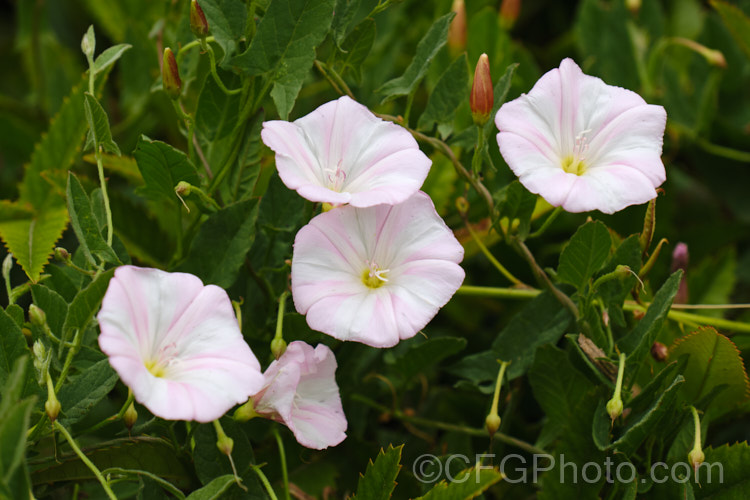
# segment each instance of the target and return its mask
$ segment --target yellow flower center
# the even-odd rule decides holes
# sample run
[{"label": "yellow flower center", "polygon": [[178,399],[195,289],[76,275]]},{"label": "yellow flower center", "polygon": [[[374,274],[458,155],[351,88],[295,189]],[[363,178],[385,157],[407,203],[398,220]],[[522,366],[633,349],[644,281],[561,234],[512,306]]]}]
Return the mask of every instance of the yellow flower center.
[{"label": "yellow flower center", "polygon": [[568,157],[563,160],[562,168],[565,172],[574,174],[578,176],[582,175],[586,171],[586,167],[581,158],[572,157]]},{"label": "yellow flower center", "polygon": [[363,271],[362,278],[363,283],[369,288],[376,289],[380,287],[388,281],[387,274],[390,270],[388,269],[380,269],[375,262],[366,261],[368,268]]},{"label": "yellow flower center", "polygon": [[576,136],[572,154],[563,159],[562,163],[562,167],[565,172],[580,176],[586,172],[587,168],[586,164],[584,163],[589,147],[586,135],[591,130],[584,130]]},{"label": "yellow flower center", "polygon": [[158,360],[150,359],[144,362],[144,365],[151,374],[157,378],[161,378],[165,376],[166,372],[165,368]]}]

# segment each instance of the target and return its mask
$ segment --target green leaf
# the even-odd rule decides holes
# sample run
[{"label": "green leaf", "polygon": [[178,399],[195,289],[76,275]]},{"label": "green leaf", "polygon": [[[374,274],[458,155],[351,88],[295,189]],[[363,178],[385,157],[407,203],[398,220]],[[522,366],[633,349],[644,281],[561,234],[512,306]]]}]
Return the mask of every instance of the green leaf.
[{"label": "green leaf", "polygon": [[119,156],[121,154],[119,148],[112,138],[108,116],[97,99],[87,92],[84,96],[84,105],[86,118],[89,128],[89,140],[96,151],[101,147],[105,151],[115,154]]},{"label": "green leaf", "polygon": [[518,223],[517,229],[520,239],[525,239],[530,230],[531,217],[535,207],[537,198],[534,194],[529,192],[519,181],[515,180],[493,195],[498,206],[498,219],[507,218],[511,227],[517,219]]},{"label": "green leaf", "polygon": [[589,280],[602,266],[606,260],[611,246],[611,238],[606,226],[598,220],[581,225],[561,253],[558,271],[558,277],[560,281],[569,283],[575,286],[581,292]]},{"label": "green leaf", "polygon": [[79,292],[69,306],[68,314],[65,320],[63,328],[63,339],[70,339],[73,330],[84,328],[89,322],[98,309],[105,294],[110,280],[114,276],[115,269],[111,269],[101,274],[84,289]]},{"label": "green leaf", "polygon": [[746,441],[739,443],[721,446],[717,448],[709,447],[704,449],[705,460],[698,470],[701,487],[696,490],[698,494],[697,498],[709,498],[717,500],[744,500],[747,496],[747,492],[750,487],[750,477],[747,473],[747,465],[750,461],[750,447]]},{"label": "green leaf", "polygon": [[[361,4],[361,0],[336,0],[331,28],[333,38],[337,46],[344,51],[349,50],[344,47],[345,43],[344,41],[350,26]],[[358,26],[362,24],[361,22]]]},{"label": "green leaf", "polygon": [[25,400],[14,404],[4,413],[0,419],[0,481],[7,482],[16,471],[24,462],[24,458],[26,446],[26,435],[29,425],[29,421],[30,415],[35,403],[35,398],[29,398]]},{"label": "green leaf", "polygon": [[444,480],[438,483],[425,495],[417,500],[469,500],[478,496],[492,486],[502,480],[504,476],[499,469],[492,467],[483,467],[478,469],[471,468],[454,475],[457,480],[450,483]]},{"label": "green leaf", "polygon": [[68,221],[68,213],[64,206],[49,207],[27,219],[13,220],[0,222],[0,234],[5,242],[8,251],[12,253],[29,278],[33,283],[38,281],[45,266],[52,255],[55,243],[62,235]]},{"label": "green leaf", "polygon": [[[196,114],[196,128],[201,131],[198,137],[208,164],[214,166],[223,165],[231,155],[236,139],[235,130],[238,126],[239,112],[241,108],[242,100],[242,95],[227,95],[216,83],[212,77],[207,76],[200,94]],[[227,86],[231,88],[239,85],[240,79],[234,74],[219,70],[219,75]]]},{"label": "green leaf", "polygon": [[750,57],[750,18],[736,5],[720,0],[711,0],[711,4],[719,13],[723,21],[741,49]]},{"label": "green leaf", "polygon": [[16,362],[23,354],[28,353],[26,342],[21,329],[11,317],[0,307],[0,387],[5,386]]},{"label": "green leaf", "polygon": [[94,72],[97,74],[108,68],[112,65],[128,50],[132,47],[130,44],[119,44],[108,48],[101,53],[95,60],[94,65]]},{"label": "green leaf", "polygon": [[210,33],[221,47],[224,53],[224,57],[222,60],[222,66],[237,52],[238,42],[244,35],[245,27],[247,16],[247,7],[241,0],[201,0],[200,5],[205,15],[210,29]]},{"label": "green leaf", "polygon": [[[623,278],[606,281],[597,290],[603,301],[614,325],[621,327],[626,325],[622,307],[624,301],[637,282],[636,275],[630,275]],[[603,275],[614,271],[618,265],[627,265],[635,274],[640,270],[642,261],[641,257],[642,253],[638,234],[633,234],[624,240],[617,248],[603,268],[600,274]]]},{"label": "green leaf", "polygon": [[452,20],[455,14],[451,12],[437,19],[418,44],[414,58],[402,76],[398,77],[387,82],[374,92],[384,95],[383,103],[401,96],[412,94],[426,73],[432,60],[447,41],[447,34]]},{"label": "green leaf", "polygon": [[235,483],[235,478],[233,474],[228,474],[217,477],[205,486],[194,491],[185,500],[213,500],[222,498],[224,493]]},{"label": "green leaf", "polygon": [[202,225],[191,246],[187,259],[181,267],[183,271],[192,273],[201,278],[204,282],[218,285],[224,288],[228,288],[233,284],[249,250],[252,246],[255,239],[255,225],[258,214],[258,199],[249,199],[229,206],[211,215]]},{"label": "green leaf", "polygon": [[[499,366],[498,361],[499,357],[496,351],[492,350],[487,350],[467,356],[456,363],[449,368],[448,372],[469,381],[476,389],[485,394],[490,394],[494,392],[495,382],[498,374]],[[459,381],[454,387],[464,385],[464,381]]]},{"label": "green leaf", "polygon": [[57,293],[46,286],[37,284],[31,286],[31,292],[34,304],[45,312],[47,323],[53,333],[59,337],[62,333],[64,321],[67,314],[68,306],[64,298]]},{"label": "green leaf", "polygon": [[[527,370],[533,363],[535,353],[538,347],[547,344],[556,343],[565,332],[573,319],[571,313],[558,302],[549,292],[545,291],[530,302],[517,314],[513,316],[507,325],[498,335],[491,346],[499,360],[511,362],[508,368],[508,378],[512,379],[525,374]],[[497,365],[493,370],[497,372]]]},{"label": "green leaf", "polygon": [[694,404],[716,387],[727,385],[714,401],[713,406],[723,409],[733,408],[745,401],[750,393],[750,383],[739,351],[730,339],[719,333],[712,327],[703,327],[687,336],[677,340],[670,349],[670,359],[679,359],[684,355],[688,356],[687,366],[684,372],[686,382],[683,387],[684,395],[690,403]]},{"label": "green leaf", "polygon": [[[189,489],[193,484],[193,476],[174,448],[167,442],[157,438],[141,436],[133,436],[87,447],[86,456],[100,469],[115,468],[145,470],[170,482],[181,489]],[[73,452],[48,459],[50,460],[35,467],[31,475],[33,485],[70,481],[95,480],[95,475]]]},{"label": "green leaf", "polygon": [[245,200],[255,195],[255,190],[258,183],[262,168],[275,171],[275,167],[271,165],[261,166],[263,146],[261,139],[262,124],[264,120],[265,113],[261,110],[245,124],[244,135],[239,138],[241,149],[226,182],[222,183],[221,188],[222,199],[227,203],[231,200],[233,202]]},{"label": "green leaf", "polygon": [[185,181],[192,185],[198,186],[200,181],[195,167],[184,153],[161,141],[153,141],[142,135],[133,154],[145,183],[143,193],[148,197],[155,200],[165,199],[180,203],[174,192],[175,186],[181,181]]},{"label": "green leaf", "polygon": [[344,69],[342,73],[347,70],[351,71],[356,81],[360,82],[362,78],[361,71],[361,65],[369,54],[375,40],[377,30],[375,20],[368,18],[358,24],[346,38],[341,45],[341,50],[337,51],[336,56],[336,62],[342,65]]},{"label": "green leaf", "polygon": [[682,277],[682,271],[678,270],[669,277],[656,294],[645,315],[639,322],[636,327],[618,342],[619,351],[627,354],[629,363],[633,361],[640,362],[646,351],[650,349],[658,334],[668,313]]},{"label": "green leaf", "polygon": [[352,499],[361,500],[389,500],[396,485],[395,480],[401,468],[400,460],[404,444],[397,447],[390,445],[387,450],[381,449],[374,462],[370,460],[364,475],[360,475],[356,494]]},{"label": "green leaf", "polygon": [[26,379],[26,373],[30,356],[23,355],[15,359],[9,372],[8,376],[0,389],[0,394],[3,398],[0,398],[0,422],[2,422],[4,415],[7,415],[23,396]]},{"label": "green leaf", "polygon": [[422,373],[432,366],[464,349],[467,343],[464,338],[452,337],[435,337],[427,340],[411,347],[395,360],[395,368],[400,371],[405,380],[409,380],[418,374]]},{"label": "green leaf", "polygon": [[232,65],[249,76],[264,74],[268,82],[274,82],[271,94],[280,117],[286,120],[292,108],[303,82],[315,60],[315,49],[324,39],[332,22],[333,14],[334,0],[273,0],[261,21],[248,49],[232,60]]},{"label": "green leaf", "polygon": [[117,373],[111,368],[108,359],[104,359],[85,370],[70,383],[63,386],[58,395],[62,408],[63,417],[59,420],[64,426],[69,427],[80,420],[113,389],[118,379]]},{"label": "green leaf", "polygon": [[433,125],[437,122],[440,135],[445,138],[453,131],[453,122],[456,110],[466,100],[469,93],[469,78],[467,57],[465,53],[453,61],[441,76],[429,97],[424,113],[419,118],[418,127],[425,130],[431,130]]},{"label": "green leaf", "polygon": [[98,223],[93,213],[91,203],[85,191],[75,175],[71,172],[68,177],[67,196],[68,211],[71,219],[71,224],[78,239],[81,250],[93,268],[97,265],[96,257],[105,262],[116,264],[121,264],[113,250],[106,242],[102,236]]}]

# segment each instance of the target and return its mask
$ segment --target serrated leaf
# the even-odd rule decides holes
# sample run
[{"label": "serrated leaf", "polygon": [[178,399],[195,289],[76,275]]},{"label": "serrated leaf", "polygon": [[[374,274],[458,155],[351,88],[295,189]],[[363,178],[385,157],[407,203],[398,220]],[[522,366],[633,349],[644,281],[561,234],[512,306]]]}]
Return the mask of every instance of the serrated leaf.
[{"label": "serrated leaf", "polygon": [[76,295],[69,307],[68,313],[63,326],[63,338],[68,339],[72,338],[71,334],[74,330],[84,328],[98,310],[109,283],[114,274],[115,269],[110,269],[100,275]]},{"label": "serrated leaf", "polygon": [[104,359],[85,370],[70,383],[64,385],[57,395],[62,407],[62,413],[60,421],[64,426],[69,427],[80,420],[113,389],[118,379],[117,373],[111,368],[108,359]]},{"label": "serrated leaf", "polygon": [[24,354],[28,352],[26,341],[21,329],[11,317],[0,307],[0,387],[4,387],[7,382],[17,360]]},{"label": "serrated leaf", "polygon": [[336,61],[344,67],[342,73],[347,70],[351,71],[357,83],[361,81],[361,65],[369,54],[374,43],[377,31],[375,20],[368,18],[358,24],[346,38],[341,45],[341,50],[336,53]]},{"label": "serrated leaf", "polygon": [[398,97],[411,94],[416,88],[426,73],[432,60],[446,42],[449,28],[455,14],[451,12],[437,19],[419,43],[414,58],[402,76],[393,79],[385,83],[374,92],[384,95],[382,103],[389,101]]},{"label": "serrated leaf", "polygon": [[274,83],[271,93],[279,115],[283,119],[287,118],[292,108],[303,82],[315,60],[315,49],[323,40],[332,22],[333,14],[334,0],[274,0],[270,5],[259,25],[256,34],[247,50],[232,60],[231,65],[249,76],[265,74],[265,78]]},{"label": "serrated leaf", "polygon": [[204,282],[218,285],[224,288],[228,288],[233,284],[249,250],[252,246],[255,238],[255,225],[258,215],[258,199],[250,199],[229,206],[211,215],[202,225],[190,248],[187,259],[180,268],[186,272],[190,272],[201,278]]},{"label": "serrated leaf", "polygon": [[149,139],[142,135],[133,154],[145,183],[143,193],[148,197],[155,200],[165,199],[180,203],[174,192],[175,187],[181,180],[197,186],[201,183],[195,167],[184,153],[163,142]]},{"label": "serrated leaf", "polygon": [[682,277],[682,271],[678,270],[669,277],[656,294],[646,313],[633,330],[620,340],[617,344],[620,352],[628,354],[627,362],[640,362],[642,357],[648,349],[650,349],[657,336],[670,309]]},{"label": "serrated leaf", "polygon": [[518,221],[517,231],[520,238],[525,239],[530,230],[531,218],[536,204],[537,196],[530,192],[517,180],[512,182],[499,191],[495,193],[494,197],[498,205],[498,219],[507,218],[509,226],[513,226],[514,221]]},{"label": "serrated leaf", "polygon": [[96,151],[101,147],[103,150],[117,155],[121,154],[119,148],[112,138],[108,116],[96,98],[87,92],[84,95],[84,106],[86,119],[89,127],[89,139]]},{"label": "serrated leaf", "polygon": [[444,480],[436,484],[428,493],[423,496],[418,498],[418,500],[469,500],[478,496],[492,486],[502,480],[504,476],[499,469],[492,467],[471,468],[454,475],[455,481],[448,482]]},{"label": "serrated leaf", "polygon": [[54,249],[54,245],[61,236],[68,222],[68,213],[64,206],[50,206],[30,218],[0,222],[0,235],[4,241],[9,252],[11,252],[32,282],[37,282]]},{"label": "serrated leaf", "polygon": [[712,327],[703,327],[687,336],[677,340],[670,349],[670,359],[677,360],[684,355],[688,356],[687,366],[684,371],[686,382],[682,389],[688,401],[694,404],[716,387],[726,385],[725,389],[714,400],[713,406],[722,409],[727,409],[735,407],[745,401],[750,393],[750,383],[739,351],[730,339],[719,333]]},{"label": "serrated leaf", "polygon": [[224,493],[235,483],[235,478],[233,474],[227,474],[215,478],[206,485],[192,492],[185,500],[213,500],[222,498]]},{"label": "serrated leaf", "polygon": [[725,24],[739,46],[745,53],[750,58],[750,18],[736,5],[720,0],[711,0],[711,5],[717,10]]},{"label": "serrated leaf", "polygon": [[352,500],[389,500],[396,485],[395,480],[401,468],[400,460],[404,444],[397,447],[390,445],[387,450],[381,449],[374,462],[370,460],[364,475],[360,475],[356,494]]},{"label": "serrated leaf", "polygon": [[440,133],[444,139],[453,131],[453,122],[456,110],[466,100],[469,93],[469,85],[468,62],[465,52],[453,61],[441,76],[429,97],[424,113],[419,117],[418,127],[429,131],[436,122]]},{"label": "serrated leaf", "polygon": [[508,378],[512,379],[524,374],[534,361],[534,355],[538,347],[546,344],[555,343],[565,332],[573,318],[570,312],[559,303],[550,293],[545,291],[530,302],[517,314],[511,319],[507,325],[498,335],[492,344],[492,348],[499,360],[512,362],[508,368]]},{"label": "serrated leaf", "polygon": [[410,348],[395,360],[394,366],[403,376],[405,380],[409,380],[418,374],[423,372],[444,359],[464,349],[467,343],[465,339],[456,337],[435,337],[427,340]]},{"label": "serrated leaf", "polygon": [[108,48],[101,53],[95,60],[94,65],[94,72],[97,74],[108,68],[112,65],[128,50],[132,47],[130,44],[119,44]]},{"label": "serrated leaf", "polygon": [[569,242],[562,251],[558,268],[558,277],[560,281],[572,284],[581,292],[589,280],[602,266],[606,260],[611,246],[611,238],[606,226],[598,220],[581,225]]},{"label": "serrated leaf", "polygon": [[221,47],[224,53],[221,65],[224,66],[227,60],[234,55],[237,49],[238,42],[244,35],[247,13],[247,7],[241,0],[201,0],[200,5],[205,15],[210,29],[210,33]]},{"label": "serrated leaf", "polygon": [[[145,470],[170,482],[181,489],[190,488],[193,482],[193,476],[174,448],[167,442],[155,437],[132,437],[91,446],[85,449],[86,456],[101,470],[115,468]],[[31,473],[33,485],[71,481],[94,480],[95,476],[88,467],[72,452],[59,455],[38,466]]]},{"label": "serrated leaf", "polygon": [[92,267],[98,265],[95,256],[104,262],[119,264],[120,261],[112,249],[103,238],[97,221],[93,212],[91,203],[85,191],[75,175],[71,172],[68,177],[67,194],[67,204],[72,226],[79,242],[79,247]]}]

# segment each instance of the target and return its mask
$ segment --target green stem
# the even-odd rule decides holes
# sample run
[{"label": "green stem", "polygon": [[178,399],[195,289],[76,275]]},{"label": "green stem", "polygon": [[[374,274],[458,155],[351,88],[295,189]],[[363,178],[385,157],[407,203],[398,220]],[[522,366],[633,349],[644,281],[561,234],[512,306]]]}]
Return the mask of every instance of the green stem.
[{"label": "green stem", "polygon": [[117,500],[117,498],[110,488],[108,483],[99,470],[80,449],[73,438],[69,433],[65,427],[60,424],[59,421],[55,421],[54,426],[66,439],[73,450],[86,466],[92,471],[110,499]]},{"label": "green stem", "polygon": [[259,466],[252,464],[251,463],[251,467],[258,476],[260,480],[264,486],[271,500],[278,500],[278,499],[270,483],[265,475]]},{"label": "green stem", "polygon": [[184,493],[171,483],[152,473],[147,471],[135,469],[126,469],[118,467],[113,467],[105,470],[101,473],[106,475],[113,474],[118,474],[126,476],[145,476],[151,479],[167,490],[178,499],[183,500],[186,498]]},{"label": "green stem", "polygon": [[192,159],[194,155],[194,140],[193,142],[194,134],[195,121],[192,116],[184,111],[181,106],[177,99],[173,99],[172,102],[174,108],[179,118],[183,120],[187,129],[188,153],[188,157]]},{"label": "green stem", "polygon": [[78,433],[79,435],[88,434],[92,433],[107,425],[111,423],[122,419],[129,406],[134,402],[134,396],[131,390],[129,394],[124,405],[121,408],[116,415],[111,416],[101,421],[89,428],[84,431]]},{"label": "green stem", "polygon": [[213,78],[215,82],[224,93],[228,95],[235,95],[240,93],[244,90],[242,88],[232,89],[231,90],[227,88],[219,76],[216,69],[216,64],[215,55],[212,47],[204,40],[201,41],[201,47],[204,51],[208,53],[210,61],[210,70]]},{"label": "green stem", "polygon": [[176,227],[177,236],[176,241],[176,250],[175,261],[179,261],[183,255],[183,238],[182,215],[182,206],[179,202],[175,205],[177,210]]},{"label": "green stem", "polygon": [[701,432],[701,426],[699,417],[697,411],[695,407],[691,405],[690,408],[693,417],[694,423],[694,449],[700,450],[702,445]]},{"label": "green stem", "polygon": [[[187,51],[193,48],[201,45],[202,41],[197,39],[189,42],[180,48],[176,55],[176,60],[179,66],[182,58]],[[215,38],[212,36],[208,36],[205,38],[205,42],[214,42]]]},{"label": "green stem", "polygon": [[102,194],[107,224],[107,244],[111,247],[113,240],[113,229],[112,216],[105,177],[104,175],[102,155],[100,148],[95,148],[95,155]]},{"label": "green stem", "polygon": [[484,144],[484,138],[483,127],[477,125],[477,141],[475,147],[474,153],[472,159],[472,170],[473,174],[477,176],[481,173],[482,165],[482,151]]},{"label": "green stem", "polygon": [[290,500],[288,473],[284,445],[281,437],[276,426],[272,429],[278,446],[281,465],[282,472],[282,476],[284,488],[285,500]]},{"label": "green stem", "polygon": [[472,228],[470,223],[465,219],[465,224],[470,234],[481,251],[499,272],[515,285],[519,285],[524,286],[522,282],[506,269],[492,254],[484,244],[476,233]]},{"label": "green stem", "polygon": [[529,235],[527,239],[535,238],[541,236],[549,227],[563,210],[561,206],[555,208],[553,212],[547,217],[542,225],[534,232]]},{"label": "green stem", "polygon": [[[721,318],[717,318],[705,316],[693,313],[689,313],[671,309],[668,313],[668,318],[674,321],[685,323],[697,326],[704,325],[708,325],[729,330],[736,332],[746,333],[750,333],[750,324]],[[645,312],[647,307],[628,300],[623,306],[623,310],[630,311],[640,311]]]},{"label": "green stem", "polygon": [[530,288],[516,288],[488,287],[464,285],[457,290],[456,294],[460,295],[490,297],[496,298],[519,299],[533,299],[541,293],[541,290]]},{"label": "green stem", "polygon": [[63,385],[71,366],[73,359],[80,349],[84,330],[85,330],[85,326],[79,330],[78,329],[74,338],[72,347],[70,347],[59,378],[55,388],[56,393],[60,391]]},{"label": "green stem", "polygon": [[[380,411],[389,414],[398,419],[404,422],[455,432],[480,437],[487,437],[487,433],[486,429],[482,429],[431,420],[419,417],[411,416],[407,415],[399,410],[393,410],[378,403],[364,396],[355,393],[352,398]],[[497,440],[526,451],[532,454],[546,454],[545,450],[497,431],[494,437]]]},{"label": "green stem", "polygon": [[283,339],[283,317],[284,319],[286,301],[289,295],[289,290],[283,292],[279,298],[279,304],[277,316],[277,320],[275,334],[274,339]]},{"label": "green stem", "polygon": [[413,91],[408,94],[407,99],[406,108],[403,117],[403,121],[406,127],[410,126],[409,125],[409,119],[411,110],[413,103],[414,98],[416,91],[416,87]]}]

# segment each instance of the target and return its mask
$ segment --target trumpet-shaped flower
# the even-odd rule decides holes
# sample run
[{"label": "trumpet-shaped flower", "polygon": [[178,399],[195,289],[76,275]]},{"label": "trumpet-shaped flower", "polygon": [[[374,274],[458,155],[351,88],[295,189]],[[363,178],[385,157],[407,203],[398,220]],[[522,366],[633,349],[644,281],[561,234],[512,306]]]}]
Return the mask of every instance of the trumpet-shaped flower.
[{"label": "trumpet-shaped flower", "polygon": [[99,345],[122,380],[132,391],[136,400],[156,415],[165,419],[209,422],[220,417],[235,404],[242,403],[262,388],[263,380],[258,361],[242,337],[229,298],[224,290],[214,285],[204,286],[198,277],[183,273],[168,273],[160,270],[123,266],[118,268],[110,282],[97,317],[100,327]]},{"label": "trumpet-shaped flower", "polygon": [[497,137],[501,154],[520,181],[530,192],[540,195],[551,204],[572,212],[596,210],[606,213],[613,213],[631,205],[644,203],[656,196],[655,188],[665,181],[665,169],[661,159],[663,135],[666,123],[666,113],[663,107],[646,103],[638,94],[622,88],[606,85],[601,79],[587,75],[570,59],[564,59],[558,69],[554,69],[542,76],[529,93],[503,105],[496,115],[495,122],[500,132]]},{"label": "trumpet-shaped flower", "polygon": [[339,444],[346,438],[347,421],[344,414],[335,375],[337,364],[333,352],[326,346],[321,344],[314,348],[302,341],[295,341],[290,343],[282,356],[271,363],[264,374],[265,383],[263,389],[253,397],[254,410],[258,415],[283,423],[293,432],[298,442],[305,447],[316,449],[322,449]]},{"label": "trumpet-shaped flower", "polygon": [[429,322],[448,301],[462,283],[465,273],[458,264],[463,259],[463,248],[436,212],[431,200],[424,192],[418,192],[403,203],[394,206],[382,205],[366,208],[344,207],[320,214],[298,232],[295,240],[292,264],[292,292],[297,311],[305,315],[310,327],[341,340],[353,340],[377,347],[388,347],[413,336]]},{"label": "trumpet-shaped flower", "polygon": [[294,190],[308,200],[336,205],[348,204],[359,207],[400,203],[419,190],[427,175],[431,162],[419,149],[415,140],[408,131],[397,125],[377,118],[366,107],[345,96],[321,106],[311,113],[293,122],[279,120],[264,122],[261,134],[263,142],[276,153],[276,164],[280,177],[287,187]]}]

